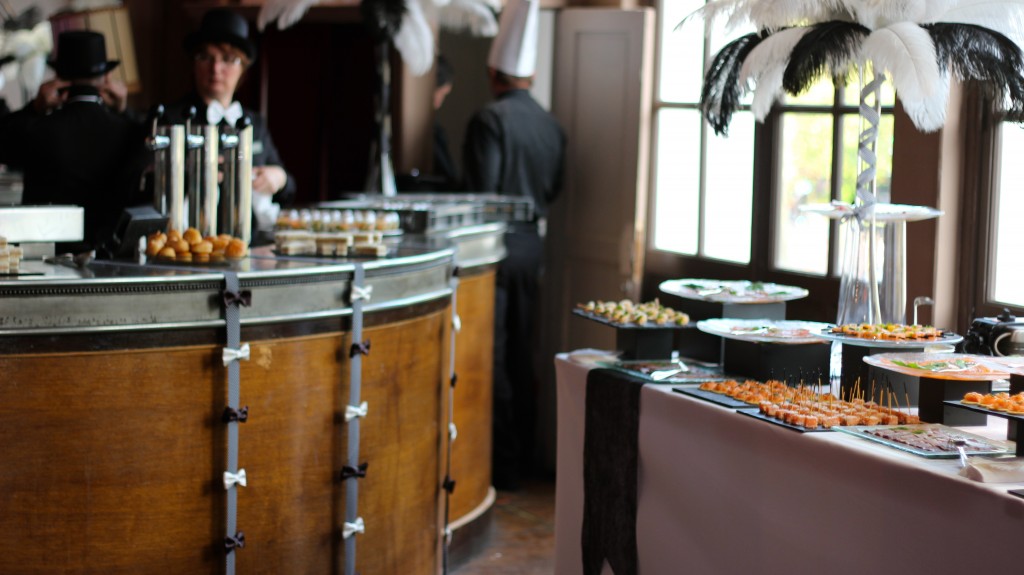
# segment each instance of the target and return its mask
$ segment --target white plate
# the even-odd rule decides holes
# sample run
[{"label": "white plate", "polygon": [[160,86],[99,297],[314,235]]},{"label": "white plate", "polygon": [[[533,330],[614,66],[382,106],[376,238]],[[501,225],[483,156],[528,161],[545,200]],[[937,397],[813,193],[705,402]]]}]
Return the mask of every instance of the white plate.
[{"label": "white plate", "polygon": [[[917,221],[931,219],[943,215],[942,211],[931,207],[896,204],[889,204],[879,203],[874,205],[874,212],[876,221]],[[856,207],[850,204],[839,202],[825,204],[812,204],[799,206],[800,211],[819,214],[832,219],[841,219],[854,215]]]},{"label": "white plate", "polygon": [[821,338],[817,336],[823,329],[828,329],[829,324],[817,322],[790,320],[746,319],[738,319],[723,318],[703,320],[697,323],[698,329],[704,332],[725,338],[748,342],[786,344],[814,344],[823,343]]},{"label": "white plate", "polygon": [[891,339],[874,339],[848,335],[840,333],[832,333],[830,327],[817,333],[816,336],[825,339],[855,346],[892,349],[916,350],[923,350],[932,346],[945,345],[954,345],[963,341],[963,336],[950,332],[946,332],[940,337],[932,339],[899,340]]},{"label": "white plate", "polygon": [[659,287],[661,291],[687,299],[723,303],[754,304],[773,303],[799,299],[807,296],[809,292],[803,288],[763,282],[737,281],[687,278],[683,279],[669,280],[662,282]]}]

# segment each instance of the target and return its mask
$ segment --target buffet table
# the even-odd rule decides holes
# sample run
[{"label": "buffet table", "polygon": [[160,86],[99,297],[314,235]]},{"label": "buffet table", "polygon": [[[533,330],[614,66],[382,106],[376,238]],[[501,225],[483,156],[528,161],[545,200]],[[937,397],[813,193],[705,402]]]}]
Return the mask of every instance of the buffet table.
[{"label": "buffet table", "polygon": [[[454,394],[454,419],[460,433],[451,450],[451,475],[461,486],[447,507],[451,523],[478,518],[494,498],[490,482],[490,357],[495,269],[504,254],[504,224],[486,224],[433,236],[409,235],[391,242],[389,256],[380,259],[286,257],[258,247],[247,257],[223,266],[209,266],[97,261],[80,268],[23,260],[24,275],[0,279],[0,573],[224,573],[226,556],[234,556],[238,573],[340,573],[353,556],[359,572],[402,575],[440,572],[446,508],[442,486],[448,469],[449,367],[453,294],[464,331],[455,337],[459,387]],[[237,425],[237,466],[246,470],[247,484],[236,479],[238,541],[227,543],[229,425]],[[248,344],[243,358],[226,360],[226,317],[229,299],[240,314],[240,341]],[[358,480],[358,514],[363,532],[350,532],[345,485],[357,471],[366,475]],[[351,417],[361,421],[359,460],[369,467],[345,471]],[[229,362],[237,361],[245,420],[230,403]],[[363,413],[352,413],[349,384],[360,371]],[[358,281],[362,338],[353,338]],[[345,556],[351,540],[358,541],[358,552]],[[226,287],[229,277],[237,278],[238,288]]]},{"label": "buffet table", "polygon": [[[837,432],[799,433],[676,393],[667,385],[645,385],[640,392],[636,517],[637,573],[644,575],[675,573],[762,573],[766,572],[850,574],[879,573],[1019,573],[1021,562],[1015,551],[1024,539],[1024,500],[1007,492],[1024,484],[981,484],[957,476],[957,460],[929,460]],[[558,462],[556,492],[556,574],[582,574],[581,534],[585,496],[584,471],[585,403],[589,366],[574,361],[565,353],[556,358],[558,414]],[[613,573],[606,562],[602,573]]]}]

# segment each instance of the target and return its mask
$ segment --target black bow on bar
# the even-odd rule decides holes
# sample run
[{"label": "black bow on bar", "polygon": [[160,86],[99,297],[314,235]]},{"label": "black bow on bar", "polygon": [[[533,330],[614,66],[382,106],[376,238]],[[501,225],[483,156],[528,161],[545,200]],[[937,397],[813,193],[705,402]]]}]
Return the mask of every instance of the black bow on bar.
[{"label": "black bow on bar", "polygon": [[243,290],[236,292],[225,290],[222,294],[224,306],[227,307],[233,305],[247,307],[251,306],[252,296],[251,290]]},{"label": "black bow on bar", "polygon": [[457,266],[453,266],[452,271],[451,273],[452,277],[459,277],[461,273],[461,269],[460,267],[456,265]]},{"label": "black bow on bar", "polygon": [[442,485],[443,488],[450,496],[454,491],[456,483],[451,477],[446,475],[446,476]]},{"label": "black bow on bar", "polygon": [[225,550],[229,553],[236,549],[240,549],[245,547],[245,537],[243,532],[239,531],[233,536],[226,536],[224,539],[224,544]]},{"label": "black bow on bar", "polygon": [[248,406],[244,406],[236,410],[236,409],[230,407],[226,407],[222,415],[222,421],[225,423],[236,421],[240,423],[246,422],[248,417]]},{"label": "black bow on bar", "polygon": [[450,385],[453,389],[456,385],[457,381],[457,374],[453,373],[450,380]]},{"label": "black bow on bar", "polygon": [[367,356],[369,355],[371,343],[370,340],[366,340],[361,343],[352,343],[350,350],[350,358],[355,357],[355,355],[360,354]]},{"label": "black bow on bar", "polygon": [[368,466],[368,462],[363,462],[356,467],[344,465],[340,473],[341,482],[351,478],[365,478]]}]

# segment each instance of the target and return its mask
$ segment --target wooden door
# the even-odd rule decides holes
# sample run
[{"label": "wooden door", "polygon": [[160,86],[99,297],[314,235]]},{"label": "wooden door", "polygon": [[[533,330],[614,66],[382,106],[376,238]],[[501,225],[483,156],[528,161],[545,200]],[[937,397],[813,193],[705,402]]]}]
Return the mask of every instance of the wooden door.
[{"label": "wooden door", "polygon": [[[542,444],[554,450],[554,371],[551,359],[556,352],[588,347],[614,349],[615,339],[612,329],[570,315],[576,303],[599,299],[637,298],[640,294],[646,226],[646,204],[654,55],[655,13],[649,8],[634,10],[584,8],[562,10],[557,23],[552,111],[567,132],[566,178],[561,197],[550,207],[546,248],[543,329],[544,366],[540,411]],[[546,461],[553,462],[553,453],[544,456]]]}]

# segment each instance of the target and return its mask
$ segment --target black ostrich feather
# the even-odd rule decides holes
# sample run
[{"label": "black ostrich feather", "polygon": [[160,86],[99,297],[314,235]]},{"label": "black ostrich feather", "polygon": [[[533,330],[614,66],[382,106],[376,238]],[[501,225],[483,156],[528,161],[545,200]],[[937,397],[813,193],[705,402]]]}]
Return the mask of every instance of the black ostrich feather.
[{"label": "black ostrich feather", "polygon": [[957,23],[933,23],[923,25],[930,35],[936,48],[937,58],[941,68],[948,63],[954,76],[961,81],[974,81],[996,105],[1005,111],[1008,119],[1018,122],[1024,121],[1024,55],[1018,45],[1003,34],[981,26]]},{"label": "black ostrich feather", "polygon": [[361,0],[360,9],[364,23],[377,41],[393,39],[401,25],[403,17],[406,11],[405,0]]},{"label": "black ostrich feather", "polygon": [[729,122],[739,103],[744,90],[739,81],[739,75],[743,62],[752,50],[766,37],[767,32],[746,34],[724,46],[716,55],[706,73],[701,95],[701,109],[704,116],[716,134],[727,135]]},{"label": "black ostrich feather", "polygon": [[862,41],[871,32],[868,28],[856,22],[838,21],[830,21],[813,25],[794,47],[789,62],[783,76],[783,89],[793,95],[801,94],[825,74],[830,71],[833,77],[843,77],[854,59]]}]

